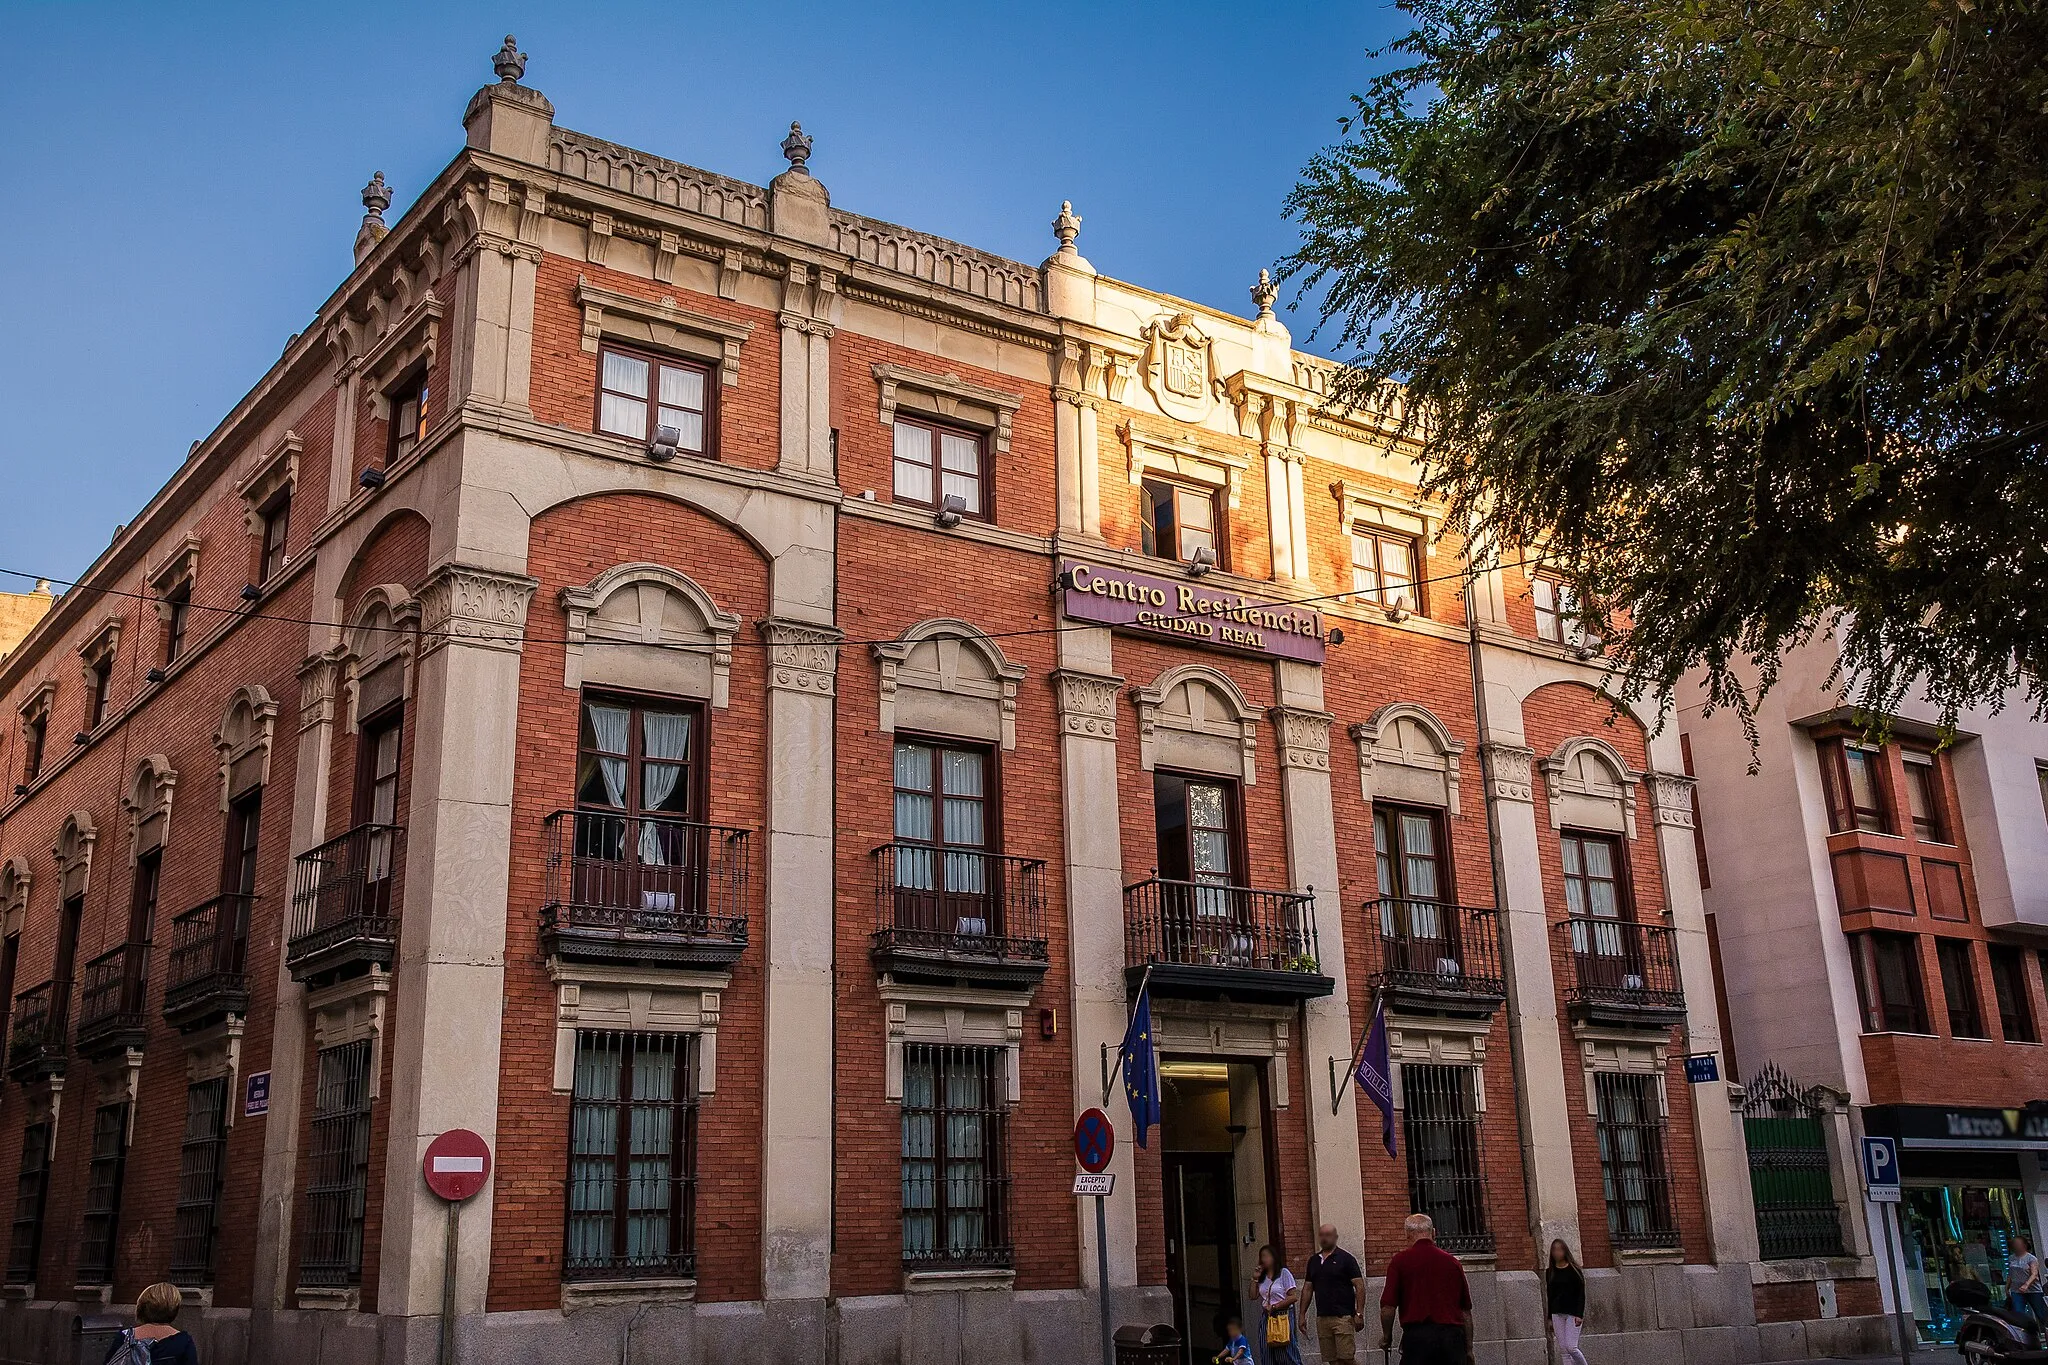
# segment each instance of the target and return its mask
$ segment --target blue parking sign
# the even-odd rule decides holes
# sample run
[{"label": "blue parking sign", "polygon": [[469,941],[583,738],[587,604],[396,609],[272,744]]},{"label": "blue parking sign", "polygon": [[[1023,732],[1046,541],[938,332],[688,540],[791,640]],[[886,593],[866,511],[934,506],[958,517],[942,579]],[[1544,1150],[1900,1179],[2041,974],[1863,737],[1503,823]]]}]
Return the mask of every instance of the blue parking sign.
[{"label": "blue parking sign", "polygon": [[1863,1171],[1868,1198],[1873,1202],[1901,1202],[1899,1153],[1896,1139],[1889,1137],[1865,1137],[1862,1141]]}]

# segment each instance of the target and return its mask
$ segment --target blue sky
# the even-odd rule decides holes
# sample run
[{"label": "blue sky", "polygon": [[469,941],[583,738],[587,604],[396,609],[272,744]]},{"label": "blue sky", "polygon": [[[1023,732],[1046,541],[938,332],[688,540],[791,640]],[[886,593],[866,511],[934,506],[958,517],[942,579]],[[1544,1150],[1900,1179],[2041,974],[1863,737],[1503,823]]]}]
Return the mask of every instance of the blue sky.
[{"label": "blue sky", "polygon": [[[8,73],[0,85],[0,120],[15,130],[0,254],[0,567],[67,578],[82,570],[273,361],[349,270],[363,182],[382,169],[402,210],[461,147],[460,114],[508,29],[532,59],[525,80],[553,100],[558,124],[760,184],[783,167],[777,145],[792,118],[817,139],[811,166],[841,206],[1036,263],[1054,246],[1048,224],[1064,198],[1085,218],[1079,247],[1102,271],[1230,311],[1249,312],[1247,287],[1294,243],[1281,203],[1302,163],[1329,141],[1368,67],[1366,54],[1403,26],[1391,4],[894,5],[640,4],[118,5],[0,0]],[[1309,319],[1282,314],[1302,343]]]}]

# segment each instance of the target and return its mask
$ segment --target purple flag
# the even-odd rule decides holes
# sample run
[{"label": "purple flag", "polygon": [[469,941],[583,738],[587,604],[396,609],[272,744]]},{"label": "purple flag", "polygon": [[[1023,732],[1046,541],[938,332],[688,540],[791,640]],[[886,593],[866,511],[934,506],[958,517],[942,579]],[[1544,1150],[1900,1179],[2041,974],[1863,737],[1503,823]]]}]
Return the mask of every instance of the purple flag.
[{"label": "purple flag", "polygon": [[1396,1155],[1394,1105],[1384,1000],[1376,999],[1375,1009],[1354,1074],[1359,1089],[1371,1098],[1381,1111],[1384,1144],[1390,1157]]}]

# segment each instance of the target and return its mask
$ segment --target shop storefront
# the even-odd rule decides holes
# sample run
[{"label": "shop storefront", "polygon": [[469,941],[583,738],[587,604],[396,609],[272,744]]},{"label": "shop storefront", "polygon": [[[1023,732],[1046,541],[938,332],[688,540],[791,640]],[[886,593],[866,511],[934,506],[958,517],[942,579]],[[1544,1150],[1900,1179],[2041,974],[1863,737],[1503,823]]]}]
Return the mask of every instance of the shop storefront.
[{"label": "shop storefront", "polygon": [[1864,1112],[1866,1132],[1899,1139],[1904,1199],[1899,1210],[1904,1242],[1899,1250],[1904,1294],[1924,1342],[1952,1342],[1962,1314],[1949,1303],[1948,1287],[1963,1280],[1979,1281],[1992,1291],[1994,1302],[2005,1303],[2007,1269],[2016,1236],[2034,1241],[2039,1190],[2036,1153],[2048,1151],[2048,1104],[2023,1108],[1985,1109],[1903,1105],[1874,1107]]}]

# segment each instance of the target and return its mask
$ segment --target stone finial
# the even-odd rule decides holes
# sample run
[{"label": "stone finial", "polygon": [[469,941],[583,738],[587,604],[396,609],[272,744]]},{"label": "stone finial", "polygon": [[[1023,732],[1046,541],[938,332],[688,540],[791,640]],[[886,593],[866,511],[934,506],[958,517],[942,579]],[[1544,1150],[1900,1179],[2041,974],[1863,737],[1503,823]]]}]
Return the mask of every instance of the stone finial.
[{"label": "stone finial", "polygon": [[1060,252],[1070,252],[1075,250],[1075,244],[1083,219],[1072,211],[1071,201],[1063,201],[1061,210],[1051,224],[1059,245]]},{"label": "stone finial", "polygon": [[382,215],[390,205],[393,197],[381,171],[377,171],[361,191],[361,198],[366,211],[354,245],[355,258],[359,262],[367,256],[389,232]]},{"label": "stone finial", "polygon": [[517,83],[523,76],[528,59],[526,54],[519,51],[514,36],[507,34],[502,46],[494,56],[493,69],[503,83]]},{"label": "stone finial", "polygon": [[1274,318],[1273,306],[1280,292],[1279,287],[1272,281],[1269,270],[1262,268],[1259,272],[1258,281],[1250,290],[1250,295],[1258,310],[1257,319],[1261,321]]},{"label": "stone finial", "polygon": [[807,163],[813,147],[813,138],[803,132],[799,122],[792,121],[788,135],[781,144],[781,150],[793,170],[808,174]]},{"label": "stone finial", "polygon": [[389,208],[393,197],[381,171],[376,171],[361,192],[361,199],[367,211],[366,217],[381,221],[383,212]]}]

